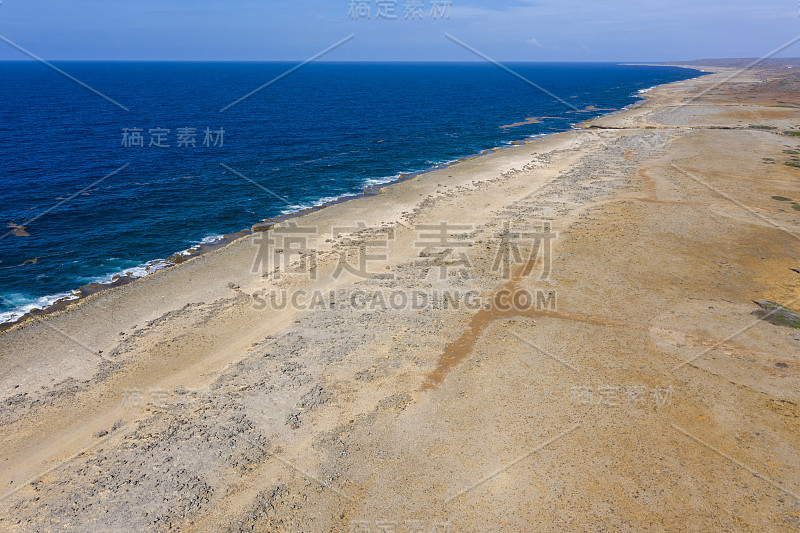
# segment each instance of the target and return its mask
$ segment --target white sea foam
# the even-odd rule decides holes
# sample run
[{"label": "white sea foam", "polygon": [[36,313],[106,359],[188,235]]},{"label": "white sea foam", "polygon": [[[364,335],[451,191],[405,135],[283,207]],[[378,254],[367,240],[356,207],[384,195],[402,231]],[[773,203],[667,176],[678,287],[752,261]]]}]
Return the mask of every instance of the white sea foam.
[{"label": "white sea foam", "polygon": [[358,196],[358,193],[347,193],[339,196],[335,196],[323,197],[314,201],[301,204],[294,204],[290,205],[279,213],[282,215],[292,214],[304,210],[322,206],[327,203],[339,200]]},{"label": "white sea foam", "polygon": [[[190,247],[180,251],[176,255],[187,256],[191,255],[200,249],[204,245],[212,244],[224,238],[224,235],[211,235],[206,237],[205,237],[199,241],[197,241]],[[149,270],[152,272],[152,268]],[[147,264],[152,263],[152,261]]]},{"label": "white sea foam", "polygon": [[384,185],[398,180],[401,176],[401,174],[395,174],[393,175],[386,176],[375,178],[370,178],[366,179],[363,183],[364,187],[373,187],[379,185]]},{"label": "white sea foam", "polygon": [[214,234],[216,235],[211,235],[203,238],[200,242],[200,244],[212,244],[221,240],[224,238],[224,235]]},{"label": "white sea foam", "polygon": [[[4,312],[0,312],[0,323],[12,322],[30,311],[34,309],[39,309],[47,307],[62,299],[74,300],[78,298],[80,294],[76,291],[71,292],[65,292],[52,295],[43,296],[19,305],[8,311]],[[13,294],[3,296],[7,300],[14,300],[20,298],[21,295]]]},{"label": "white sea foam", "polygon": [[[20,294],[11,294],[3,295],[4,300],[13,302],[17,301],[21,302],[9,311],[0,312],[0,324],[16,320],[33,309],[41,309],[49,306],[62,299],[74,300],[80,297],[79,290],[71,291],[31,299]],[[87,283],[110,284],[117,278],[125,276],[133,278],[140,278],[173,265],[165,259],[156,259],[138,265],[115,272],[88,279]],[[210,235],[198,241],[192,246],[178,253],[183,256],[198,250],[201,245],[212,244],[224,238],[224,235]]]}]

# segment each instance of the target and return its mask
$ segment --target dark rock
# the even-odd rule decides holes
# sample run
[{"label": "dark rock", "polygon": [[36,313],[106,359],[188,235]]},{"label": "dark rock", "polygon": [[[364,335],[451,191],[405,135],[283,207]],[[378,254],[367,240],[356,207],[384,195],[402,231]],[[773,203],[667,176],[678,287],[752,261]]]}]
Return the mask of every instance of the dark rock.
[{"label": "dark rock", "polygon": [[754,312],[753,314],[761,319],[769,322],[773,324],[795,328],[800,328],[800,316],[787,308],[777,303],[765,300],[754,302],[763,309]]}]

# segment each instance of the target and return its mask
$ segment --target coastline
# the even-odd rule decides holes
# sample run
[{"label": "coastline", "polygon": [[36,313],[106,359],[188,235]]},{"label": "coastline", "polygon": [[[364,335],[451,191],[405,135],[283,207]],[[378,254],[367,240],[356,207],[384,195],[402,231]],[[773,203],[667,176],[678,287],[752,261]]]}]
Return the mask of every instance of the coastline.
[{"label": "coastline", "polygon": [[[382,183],[364,186],[361,192],[351,193],[331,199],[323,198],[317,201],[322,203],[264,219],[236,232],[217,236],[213,241],[207,243],[201,242],[163,258],[156,258],[122,271],[104,276],[108,281],[94,281],[76,288],[69,293],[62,293],[40,297],[38,301],[49,302],[41,307],[34,307],[15,318],[0,323],[0,334],[21,324],[32,318],[45,316],[51,313],[63,311],[81,300],[99,292],[120,287],[219,249],[256,232],[267,231],[277,224],[355,199],[380,194],[382,189],[425,174],[449,167],[453,165],[504,150],[527,144],[541,138],[584,127],[590,122],[635,108],[645,102],[649,92],[656,88],[678,82],[671,82],[639,90],[637,94],[642,98],[617,110],[601,113],[594,117],[570,123],[570,129],[548,133],[535,134],[475,153],[465,155],[453,160],[436,164],[428,168],[412,172],[400,171],[395,179]],[[700,73],[694,79],[712,71],[704,70],[694,66],[668,65],[678,68],[682,68]],[[632,63],[629,65],[654,66],[665,66],[657,64],[638,64]],[[36,304],[26,304],[20,308],[26,308]],[[12,310],[4,314],[18,313]],[[138,274],[130,275],[138,270]],[[151,266],[157,267],[150,271]]]},{"label": "coastline", "polygon": [[[81,300],[67,311],[28,321],[3,333],[0,386],[0,529],[9,530],[345,531],[391,523],[461,531],[596,530],[796,530],[800,519],[800,332],[763,311],[776,307],[792,318],[800,300],[800,217],[800,77],[753,70],[731,78],[722,67],[717,73],[657,87],[640,105],[510,149],[463,161],[278,224],[277,229],[291,229],[290,222],[315,230],[301,256],[281,271],[259,265],[259,235],[248,235],[172,268]],[[468,256],[464,272],[419,241],[442,223],[458,229],[445,245]],[[342,259],[357,259],[362,245],[391,239],[393,244],[379,259],[371,255],[368,273],[339,272]],[[443,298],[425,305],[392,305],[392,295],[473,295],[476,300]],[[531,306],[498,306],[498,295],[555,295]],[[259,305],[280,294],[307,296],[287,305]],[[551,237],[547,256],[534,240]]]}]

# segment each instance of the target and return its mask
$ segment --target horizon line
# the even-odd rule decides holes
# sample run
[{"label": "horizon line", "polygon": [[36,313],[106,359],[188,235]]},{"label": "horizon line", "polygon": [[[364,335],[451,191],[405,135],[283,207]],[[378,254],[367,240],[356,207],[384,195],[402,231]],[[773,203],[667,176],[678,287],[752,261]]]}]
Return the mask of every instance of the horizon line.
[{"label": "horizon line", "polygon": [[[132,62],[173,63],[295,63],[303,60],[295,59],[268,59],[263,60],[253,59],[243,60],[235,59],[108,59],[47,59],[52,62],[117,62],[121,63]],[[651,64],[686,63],[704,60],[745,60],[750,58],[706,58],[702,59],[660,61],[650,60],[529,60],[500,60],[507,63],[602,63]],[[325,61],[319,60],[314,63],[426,63],[435,64],[450,63],[454,64],[465,63],[473,63],[480,64],[486,62],[479,59],[470,59],[466,60],[329,60]],[[23,62],[36,63],[40,61],[29,58],[19,58],[17,59],[0,59],[0,62]],[[775,58],[784,60],[793,59],[800,60],[799,58]]]}]

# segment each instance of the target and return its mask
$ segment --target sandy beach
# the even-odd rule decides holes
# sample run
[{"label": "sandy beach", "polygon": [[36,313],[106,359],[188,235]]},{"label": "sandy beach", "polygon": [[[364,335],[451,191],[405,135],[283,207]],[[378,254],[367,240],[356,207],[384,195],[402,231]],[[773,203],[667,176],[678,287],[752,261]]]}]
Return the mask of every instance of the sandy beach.
[{"label": "sandy beach", "polygon": [[562,132],[454,164],[384,188],[380,194],[351,200],[290,220],[163,271],[80,300],[62,311],[30,319],[0,334],[0,528],[4,531],[676,531],[800,531],[800,330],[793,311],[800,311],[800,74],[775,66],[737,74],[733,68],[705,67],[709,75],[652,89],[645,103]]}]

